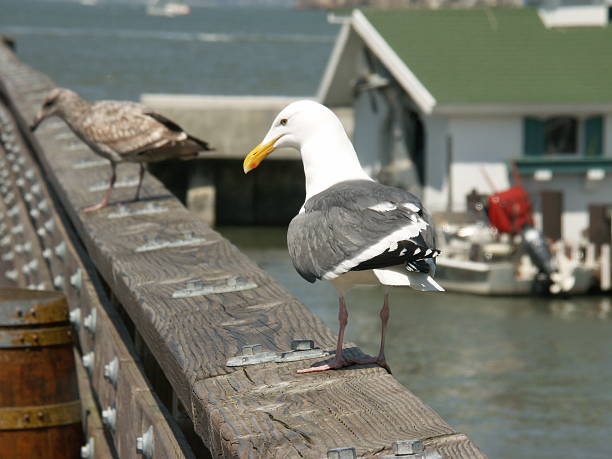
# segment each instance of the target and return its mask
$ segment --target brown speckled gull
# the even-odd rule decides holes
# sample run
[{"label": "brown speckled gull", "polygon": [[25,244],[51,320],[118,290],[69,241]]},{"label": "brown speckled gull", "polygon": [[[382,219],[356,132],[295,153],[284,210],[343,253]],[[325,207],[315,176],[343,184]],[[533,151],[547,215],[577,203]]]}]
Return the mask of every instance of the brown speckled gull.
[{"label": "brown speckled gull", "polygon": [[186,160],[198,157],[198,152],[213,150],[207,143],[188,134],[179,125],[141,104],[122,101],[104,101],[90,102],[83,99],[75,92],[62,88],[55,88],[47,97],[32,125],[33,132],[43,120],[52,116],[57,116],[63,119],[77,136],[97,154],[109,160],[111,164],[111,175],[109,186],[101,202],[83,210],[87,212],[100,209],[107,205],[116,179],[116,164],[122,162],[140,162],[139,180],[135,199],[138,201],[144,174],[144,163],[174,158]]}]

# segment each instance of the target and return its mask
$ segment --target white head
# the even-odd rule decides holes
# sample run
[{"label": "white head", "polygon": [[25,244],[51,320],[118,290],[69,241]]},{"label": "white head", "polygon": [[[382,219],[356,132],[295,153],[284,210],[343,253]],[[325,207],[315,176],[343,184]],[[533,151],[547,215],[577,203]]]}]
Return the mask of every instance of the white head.
[{"label": "white head", "polygon": [[278,148],[293,148],[301,152],[306,178],[307,198],[342,180],[359,179],[370,179],[361,168],[354,149],[340,121],[332,111],[323,105],[310,100],[301,100],[290,104],[277,115],[263,141],[247,155],[243,164],[244,173],[247,173],[254,169],[272,152]]}]

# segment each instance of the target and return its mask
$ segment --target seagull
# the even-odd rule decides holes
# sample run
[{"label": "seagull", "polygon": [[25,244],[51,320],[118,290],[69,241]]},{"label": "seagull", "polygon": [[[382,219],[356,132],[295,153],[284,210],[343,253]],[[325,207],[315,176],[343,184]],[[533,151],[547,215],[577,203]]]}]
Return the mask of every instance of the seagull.
[{"label": "seagull", "polygon": [[[302,100],[290,104],[277,115],[263,141],[245,157],[243,167],[245,174],[254,169],[276,148],[293,148],[300,152],[305,173],[306,193],[305,202],[288,226],[287,241],[289,254],[296,271],[311,284],[320,279],[330,281],[335,286],[339,301],[339,330],[335,356],[329,363],[300,370],[298,374],[342,368],[354,364],[376,363],[390,371],[384,352],[386,330],[389,318],[389,286],[408,286],[421,291],[444,291],[433,278],[435,271],[435,259],[439,253],[435,246],[435,233],[430,216],[416,196],[399,188],[386,186],[373,180],[362,168],[354,148],[340,121],[332,111],[317,102]],[[383,285],[384,300],[379,315],[382,323],[379,356],[369,359],[346,358],[343,354],[343,338],[348,319],[345,295],[354,285]]]},{"label": "seagull", "polygon": [[136,162],[140,164],[139,178],[135,199],[139,200],[146,163],[159,161],[173,158],[185,160],[197,158],[198,152],[213,150],[208,143],[190,135],[174,122],[141,104],[123,101],[104,101],[90,102],[83,99],[73,91],[63,88],[55,88],[47,96],[31,127],[34,132],[42,121],[51,116],[57,116],[63,119],[74,133],[97,154],[109,160],[111,167],[111,175],[108,187],[101,202],[95,205],[85,208],[83,212],[91,212],[107,206],[116,178],[116,164],[123,162]]}]

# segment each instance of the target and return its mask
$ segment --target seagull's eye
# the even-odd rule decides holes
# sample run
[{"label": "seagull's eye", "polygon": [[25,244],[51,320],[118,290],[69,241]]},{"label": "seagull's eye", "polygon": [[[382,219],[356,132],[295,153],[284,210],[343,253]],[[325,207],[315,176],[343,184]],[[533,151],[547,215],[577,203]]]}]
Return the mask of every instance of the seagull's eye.
[{"label": "seagull's eye", "polygon": [[46,108],[51,107],[49,106],[53,105],[53,100],[48,100],[47,102],[46,100],[43,106]]},{"label": "seagull's eye", "polygon": [[287,118],[284,118],[280,120],[280,125],[285,126],[287,124],[288,120]]}]

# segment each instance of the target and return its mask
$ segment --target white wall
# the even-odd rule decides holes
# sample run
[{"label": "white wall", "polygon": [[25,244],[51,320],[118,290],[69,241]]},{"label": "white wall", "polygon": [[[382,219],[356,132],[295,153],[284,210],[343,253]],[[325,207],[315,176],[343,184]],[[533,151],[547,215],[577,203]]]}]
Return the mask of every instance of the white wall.
[{"label": "white wall", "polygon": [[[523,148],[522,118],[514,116],[488,117],[452,117],[449,121],[449,130],[452,140],[452,147],[453,165],[451,170],[453,188],[452,193],[453,211],[465,211],[465,197],[474,189],[481,193],[490,193],[503,190],[510,186],[508,165],[510,160],[520,155]],[[494,187],[490,186],[482,170],[486,172]]]},{"label": "white wall", "polygon": [[540,213],[539,197],[542,190],[563,191],[563,207],[564,211],[562,219],[562,237],[568,242],[577,242],[581,240],[582,232],[588,228],[588,205],[593,204],[612,204],[612,174],[608,172],[603,180],[595,182],[586,181],[586,174],[569,174],[553,173],[551,180],[542,182],[536,181],[529,177],[523,178],[524,184],[533,200],[536,211]]},{"label": "white wall", "polygon": [[443,211],[447,209],[448,186],[447,177],[447,138],[449,130],[449,122],[447,118],[443,116],[426,116],[423,120],[425,127],[425,187],[423,193],[423,202],[430,212]]}]

